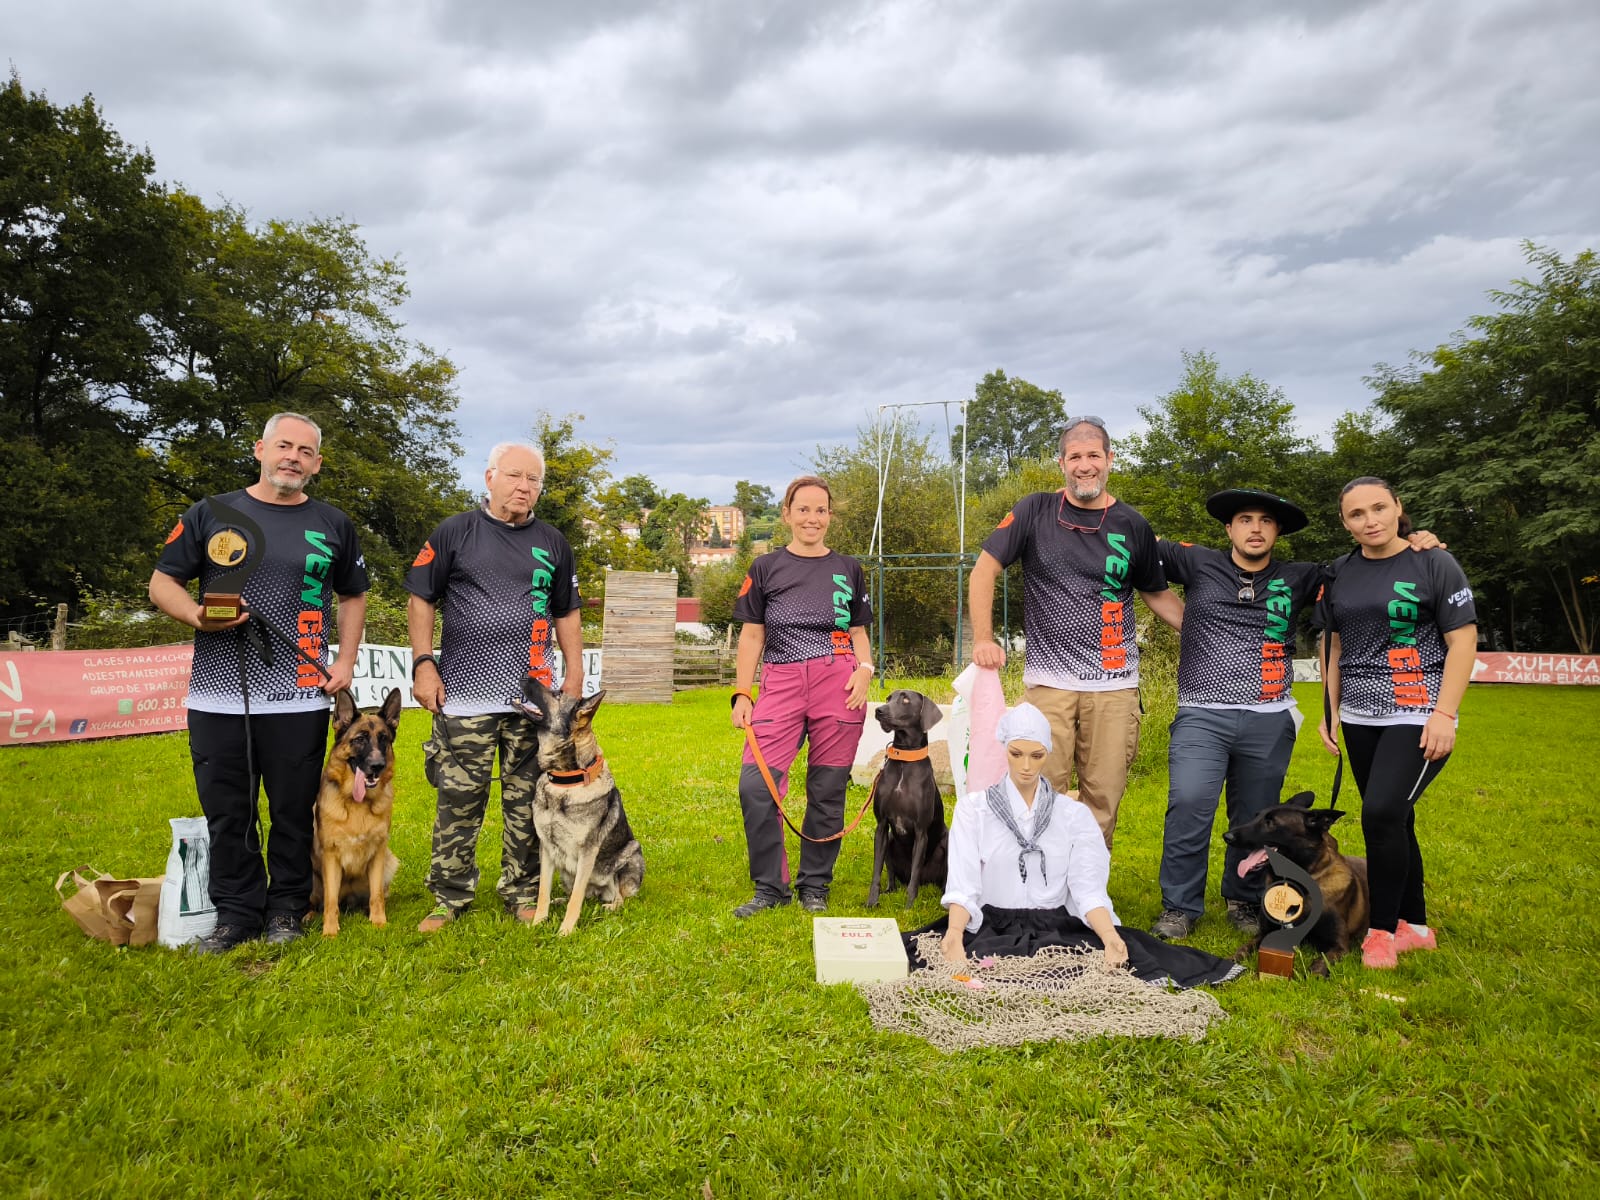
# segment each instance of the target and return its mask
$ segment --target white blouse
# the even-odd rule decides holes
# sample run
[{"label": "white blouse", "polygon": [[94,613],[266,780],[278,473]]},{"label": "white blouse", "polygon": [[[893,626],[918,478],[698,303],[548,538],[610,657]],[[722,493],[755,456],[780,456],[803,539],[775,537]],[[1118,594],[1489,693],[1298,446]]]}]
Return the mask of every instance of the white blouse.
[{"label": "white blouse", "polygon": [[[1110,859],[1099,825],[1087,806],[1058,793],[1050,823],[1039,843],[1045,859],[1043,871],[1037,854],[1027,856],[1027,881],[1022,880],[1017,861],[1020,848],[1010,829],[989,808],[985,793],[972,793],[957,801],[949,835],[947,887],[941,903],[946,907],[958,903],[971,914],[967,929],[975,932],[982,926],[982,904],[1014,909],[1066,907],[1079,920],[1096,907],[1106,907],[1114,924],[1119,923],[1107,893]],[[1034,815],[1008,776],[1003,782],[1017,826],[1027,835],[1032,831]]]}]

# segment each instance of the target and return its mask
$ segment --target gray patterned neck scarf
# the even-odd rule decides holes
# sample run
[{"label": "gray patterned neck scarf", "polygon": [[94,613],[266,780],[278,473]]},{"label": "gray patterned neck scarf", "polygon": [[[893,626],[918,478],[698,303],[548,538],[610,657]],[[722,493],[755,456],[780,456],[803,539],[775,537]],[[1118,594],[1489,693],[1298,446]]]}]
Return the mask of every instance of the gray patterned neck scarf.
[{"label": "gray patterned neck scarf", "polygon": [[1023,883],[1027,880],[1026,857],[1030,854],[1039,854],[1041,879],[1048,884],[1045,856],[1038,842],[1047,829],[1052,817],[1056,794],[1048,780],[1042,776],[1037,780],[1037,790],[1032,810],[1034,820],[1031,837],[1024,837],[1011,809],[1004,779],[988,788],[985,794],[989,808],[1006,826],[1019,844],[1018,867]]}]

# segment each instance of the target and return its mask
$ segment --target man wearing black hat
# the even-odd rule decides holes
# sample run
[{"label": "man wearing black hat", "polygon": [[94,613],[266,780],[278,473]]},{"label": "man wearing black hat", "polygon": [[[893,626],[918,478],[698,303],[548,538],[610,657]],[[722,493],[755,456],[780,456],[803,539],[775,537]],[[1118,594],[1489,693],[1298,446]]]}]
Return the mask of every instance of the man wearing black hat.
[{"label": "man wearing black hat", "polygon": [[[1229,826],[1239,825],[1278,801],[1300,723],[1292,691],[1292,652],[1298,615],[1314,601],[1325,577],[1322,563],[1278,561],[1271,554],[1278,537],[1301,531],[1309,522],[1303,510],[1283,497],[1253,489],[1230,489],[1210,496],[1206,511],[1224,524],[1231,545],[1227,552],[1162,539],[1159,543],[1166,578],[1185,587],[1185,615],[1181,630],[1177,709],[1169,744],[1169,798],[1159,879],[1164,910],[1150,931],[1167,940],[1186,938],[1203,914],[1211,829],[1225,784]],[[1231,922],[1252,933],[1259,927],[1261,883],[1239,878],[1241,852],[1228,848],[1220,888]],[[1431,534],[1417,533],[1413,544],[1438,544]]]},{"label": "man wearing black hat", "polygon": [[[1277,562],[1271,553],[1279,536],[1300,531],[1308,522],[1304,511],[1284,498],[1261,491],[1234,488],[1209,497],[1206,510],[1225,525],[1231,545],[1228,552],[1163,540],[1159,543],[1167,578],[1186,589],[1178,677],[1178,706],[1169,744],[1169,792],[1160,875],[1163,911],[1150,932],[1168,940],[1186,938],[1203,913],[1211,831],[1219,798],[1226,783],[1228,824],[1239,825],[1278,800],[1300,722],[1292,692],[1292,650],[1297,614],[1314,600],[1323,573],[1319,563]],[[1260,883],[1240,878],[1237,869],[1242,853],[1230,847],[1226,852],[1221,890],[1231,922],[1252,931],[1259,923]]]}]

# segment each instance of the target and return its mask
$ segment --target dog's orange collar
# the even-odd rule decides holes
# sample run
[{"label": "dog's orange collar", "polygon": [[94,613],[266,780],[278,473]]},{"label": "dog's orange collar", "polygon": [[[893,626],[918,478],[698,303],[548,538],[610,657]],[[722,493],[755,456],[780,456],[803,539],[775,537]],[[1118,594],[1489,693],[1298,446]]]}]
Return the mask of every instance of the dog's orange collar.
[{"label": "dog's orange collar", "polygon": [[929,747],[924,747],[917,749],[902,749],[891,745],[886,748],[886,757],[893,760],[909,762],[914,761],[920,761],[928,758],[930,751]]},{"label": "dog's orange collar", "polygon": [[591,782],[598,777],[604,767],[603,754],[598,756],[587,768],[574,771],[549,771],[547,777],[552,785],[563,787],[575,787]]}]

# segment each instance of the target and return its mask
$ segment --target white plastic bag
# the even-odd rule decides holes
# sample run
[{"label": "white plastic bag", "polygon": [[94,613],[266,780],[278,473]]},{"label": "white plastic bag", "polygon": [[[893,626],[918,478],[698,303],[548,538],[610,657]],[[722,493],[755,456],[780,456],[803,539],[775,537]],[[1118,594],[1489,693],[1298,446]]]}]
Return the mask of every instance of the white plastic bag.
[{"label": "white plastic bag", "polygon": [[215,928],[217,916],[209,895],[209,871],[210,853],[209,834],[206,820],[202,818],[175,818],[170,820],[173,837],[160,899],[157,935],[162,946],[176,948],[208,936]]}]

